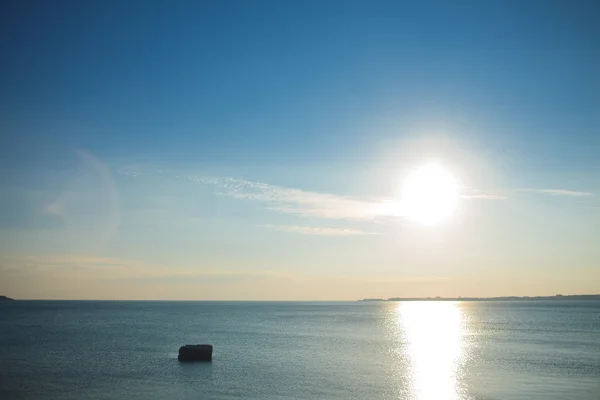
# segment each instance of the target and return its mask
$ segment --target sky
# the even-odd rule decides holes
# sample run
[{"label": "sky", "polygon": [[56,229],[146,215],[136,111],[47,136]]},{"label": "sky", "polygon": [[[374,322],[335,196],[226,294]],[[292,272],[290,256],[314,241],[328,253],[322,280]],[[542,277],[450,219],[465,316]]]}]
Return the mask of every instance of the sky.
[{"label": "sky", "polygon": [[[370,297],[486,296],[600,293],[600,25],[600,4],[595,1],[252,1],[7,1],[0,3],[0,246],[0,294],[21,299],[308,300],[353,300]],[[433,225],[421,224],[394,210],[407,175],[431,161],[445,167],[460,186],[460,201],[452,219]]]}]

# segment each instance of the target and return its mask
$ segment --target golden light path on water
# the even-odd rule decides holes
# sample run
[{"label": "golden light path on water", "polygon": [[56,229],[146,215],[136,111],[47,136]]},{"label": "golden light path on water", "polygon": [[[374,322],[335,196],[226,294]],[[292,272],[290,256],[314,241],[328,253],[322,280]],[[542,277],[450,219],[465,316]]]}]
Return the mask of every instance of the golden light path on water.
[{"label": "golden light path on water", "polygon": [[409,302],[397,303],[395,311],[397,320],[398,332],[403,338],[403,351],[410,367],[410,398],[417,400],[462,400],[459,377],[459,366],[465,355],[463,323],[464,312],[458,303],[450,302],[435,302]]}]

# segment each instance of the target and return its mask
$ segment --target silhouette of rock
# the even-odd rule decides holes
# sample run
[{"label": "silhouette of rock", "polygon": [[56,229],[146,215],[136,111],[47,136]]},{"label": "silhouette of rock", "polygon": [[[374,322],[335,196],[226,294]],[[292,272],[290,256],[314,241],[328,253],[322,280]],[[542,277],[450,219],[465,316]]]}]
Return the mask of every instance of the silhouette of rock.
[{"label": "silhouette of rock", "polygon": [[0,301],[13,301],[14,299],[4,296],[0,296]]},{"label": "silhouette of rock", "polygon": [[212,361],[212,356],[213,346],[205,344],[200,344],[196,345],[186,345],[182,346],[179,350],[178,361]]}]

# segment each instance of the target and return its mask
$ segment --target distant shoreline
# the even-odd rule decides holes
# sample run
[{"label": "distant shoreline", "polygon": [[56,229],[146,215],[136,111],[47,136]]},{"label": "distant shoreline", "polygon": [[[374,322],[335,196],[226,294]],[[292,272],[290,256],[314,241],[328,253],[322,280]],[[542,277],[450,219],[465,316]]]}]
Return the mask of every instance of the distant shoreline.
[{"label": "distant shoreline", "polygon": [[397,297],[385,299],[381,298],[367,298],[358,301],[371,302],[400,301],[528,301],[551,300],[600,300],[600,294],[591,294],[589,295],[566,295],[544,296],[515,296],[493,297],[462,297],[452,298],[438,297],[416,298],[403,298]]}]

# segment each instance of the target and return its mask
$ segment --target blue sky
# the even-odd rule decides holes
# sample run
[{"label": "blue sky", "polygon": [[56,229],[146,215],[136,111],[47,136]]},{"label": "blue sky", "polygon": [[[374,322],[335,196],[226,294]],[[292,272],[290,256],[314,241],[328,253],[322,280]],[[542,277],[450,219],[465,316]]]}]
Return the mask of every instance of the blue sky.
[{"label": "blue sky", "polygon": [[[600,29],[597,24],[600,8],[595,1],[445,1],[405,2],[329,1],[115,2],[5,2],[0,6],[1,24],[0,127],[0,292],[20,298],[296,299],[351,299],[363,297],[539,294],[600,292],[599,208],[600,134]],[[441,161],[463,185],[463,199],[453,222],[425,228],[381,208],[398,197],[398,186],[409,171],[430,160]]]}]

